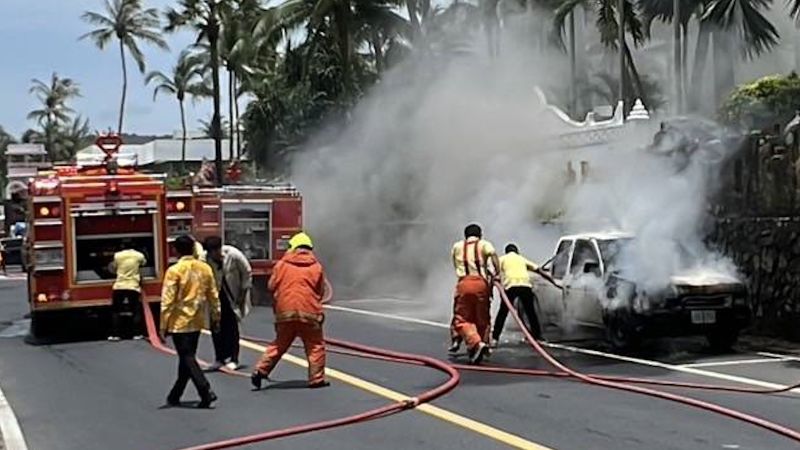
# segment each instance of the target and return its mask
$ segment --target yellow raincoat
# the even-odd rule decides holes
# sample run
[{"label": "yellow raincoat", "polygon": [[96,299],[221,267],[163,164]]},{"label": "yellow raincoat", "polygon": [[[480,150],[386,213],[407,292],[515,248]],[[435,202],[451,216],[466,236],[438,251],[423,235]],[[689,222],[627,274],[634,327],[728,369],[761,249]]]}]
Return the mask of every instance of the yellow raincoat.
[{"label": "yellow raincoat", "polygon": [[168,269],[163,281],[161,308],[161,333],[181,333],[196,332],[208,327],[206,323],[207,310],[210,315],[212,323],[219,323],[220,317],[220,302],[215,280],[211,267],[207,264],[191,256],[183,256],[178,262]]}]

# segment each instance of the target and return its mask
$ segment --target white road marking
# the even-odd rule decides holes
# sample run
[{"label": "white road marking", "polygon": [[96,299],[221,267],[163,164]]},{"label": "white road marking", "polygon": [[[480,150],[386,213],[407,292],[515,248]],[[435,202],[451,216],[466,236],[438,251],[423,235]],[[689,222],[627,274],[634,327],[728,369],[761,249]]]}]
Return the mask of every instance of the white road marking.
[{"label": "white road marking", "polygon": [[383,318],[412,323],[420,324],[435,327],[449,329],[449,324],[440,323],[422,319],[419,319],[402,316],[359,309],[330,305],[325,305],[325,308],[328,309],[347,312],[351,313]]},{"label": "white road marking", "polygon": [[710,367],[743,365],[765,363],[772,363],[790,361],[790,358],[784,358],[766,357],[767,358],[733,360],[698,363],[683,364],[679,367],[689,368]]},{"label": "white road marking", "polygon": [[[762,387],[768,389],[783,389],[787,386],[779,384],[743,377],[688,367],[620,355],[554,343],[544,343],[545,346],[572,352],[622,361],[647,366],[711,378],[724,380],[747,385]],[[363,315],[431,326],[433,327],[449,329],[449,324],[397,315],[331,305],[326,305],[325,308],[340,311]],[[800,393],[800,387],[788,392]]]},{"label": "white road marking", "polygon": [[16,417],[1,388],[0,391],[0,433],[2,433],[2,440],[6,450],[27,450],[28,448]]},{"label": "white road marking", "polygon": [[800,356],[784,354],[779,354],[768,352],[758,352],[757,354],[760,356],[770,357],[772,358],[783,359],[787,361],[800,361]]}]

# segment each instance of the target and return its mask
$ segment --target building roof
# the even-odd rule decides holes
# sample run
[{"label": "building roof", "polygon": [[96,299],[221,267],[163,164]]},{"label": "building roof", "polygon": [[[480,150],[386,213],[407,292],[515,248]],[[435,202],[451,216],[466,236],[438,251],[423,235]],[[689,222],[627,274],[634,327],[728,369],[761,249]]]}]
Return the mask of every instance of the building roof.
[{"label": "building roof", "polygon": [[5,154],[10,156],[15,155],[46,155],[47,153],[43,144],[8,144]]},{"label": "building roof", "polygon": [[[182,139],[157,139],[147,143],[136,145],[122,145],[119,150],[118,161],[120,165],[135,165],[144,166],[156,163],[173,162],[181,161],[182,145]],[[192,161],[213,160],[215,151],[213,139],[188,139],[186,143],[186,161]],[[93,145],[76,152],[76,160],[78,165],[85,165],[96,164],[104,160],[105,154],[97,147]],[[229,153],[227,139],[222,139],[222,146],[223,160],[227,161]]]}]

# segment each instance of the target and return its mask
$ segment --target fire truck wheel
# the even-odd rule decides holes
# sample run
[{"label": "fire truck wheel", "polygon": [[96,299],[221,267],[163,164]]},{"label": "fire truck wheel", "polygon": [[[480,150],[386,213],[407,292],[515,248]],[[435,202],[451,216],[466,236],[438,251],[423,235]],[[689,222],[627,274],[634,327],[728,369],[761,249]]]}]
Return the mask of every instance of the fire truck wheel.
[{"label": "fire truck wheel", "polygon": [[46,339],[52,335],[54,323],[55,321],[52,313],[33,311],[30,316],[30,327],[28,335],[26,337],[26,342],[35,345],[45,343]]}]

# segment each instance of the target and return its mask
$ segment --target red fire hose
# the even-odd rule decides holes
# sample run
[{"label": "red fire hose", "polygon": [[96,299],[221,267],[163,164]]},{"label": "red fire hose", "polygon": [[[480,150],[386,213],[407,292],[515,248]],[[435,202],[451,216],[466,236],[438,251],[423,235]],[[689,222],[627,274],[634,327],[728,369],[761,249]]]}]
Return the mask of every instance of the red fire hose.
[{"label": "red fire hose", "polygon": [[[800,432],[764,419],[711,403],[684,396],[642,387],[632,385],[633,381],[623,378],[618,378],[619,382],[584,374],[574,370],[563,364],[548,353],[533,337],[524,325],[516,310],[500,284],[496,282],[495,286],[499,292],[502,300],[508,308],[510,313],[522,331],[527,341],[536,352],[551,365],[568,376],[578,379],[587,383],[614,389],[637,393],[677,402],[709,411],[743,421],[747,423],[761,427],[794,440],[800,442]],[[497,370],[504,373],[510,373],[503,370]]]},{"label": "red fire hose", "polygon": [[[440,386],[404,402],[394,403],[359,414],[342,418],[230,439],[189,448],[184,450],[205,450],[227,448],[314,431],[357,423],[384,417],[432,400],[451,391],[459,383],[459,375],[456,369],[463,370],[520,375],[573,378],[590,384],[637,393],[677,402],[723,415],[761,427],[800,442],[800,433],[787,427],[747,414],[711,403],[671,393],[636,386],[632,384],[643,384],[747,393],[774,393],[783,392],[799,387],[799,384],[779,389],[757,389],[697,383],[688,383],[613,376],[587,375],[569,368],[553,357],[539,344],[527,330],[501,286],[497,285],[501,299],[508,307],[512,316],[519,326],[531,347],[558,371],[550,371],[501,367],[450,365],[429,357],[396,352],[328,338],[325,343],[337,348],[329,348],[329,352],[391,362],[431,367],[448,374],[451,378]],[[170,354],[175,353],[162,343],[156,330],[151,311],[145,307],[145,316],[150,343],[158,350]],[[326,293],[322,303],[327,303],[332,297],[334,291],[326,279]],[[257,342],[267,342],[262,338],[242,337]],[[248,376],[240,372],[232,372],[236,375]]]},{"label": "red fire hose", "polygon": [[[370,355],[376,358],[385,358],[408,364],[426,366],[443,372],[448,375],[449,379],[437,387],[404,401],[396,402],[358,414],[331,420],[323,421],[255,434],[190,447],[183,450],[208,450],[229,448],[315,431],[354,424],[388,416],[405,410],[412,409],[421,404],[427,403],[452,391],[460,381],[460,376],[457,370],[445,363],[435,359],[424,356],[390,351],[335,339],[326,339],[327,344]],[[152,312],[146,303],[143,309],[149,341],[156,350],[169,354],[176,354],[173,350],[163,344],[158,333]],[[225,371],[234,375],[249,376],[240,372],[234,371]],[[328,291],[332,296],[332,291],[329,287]]]}]

